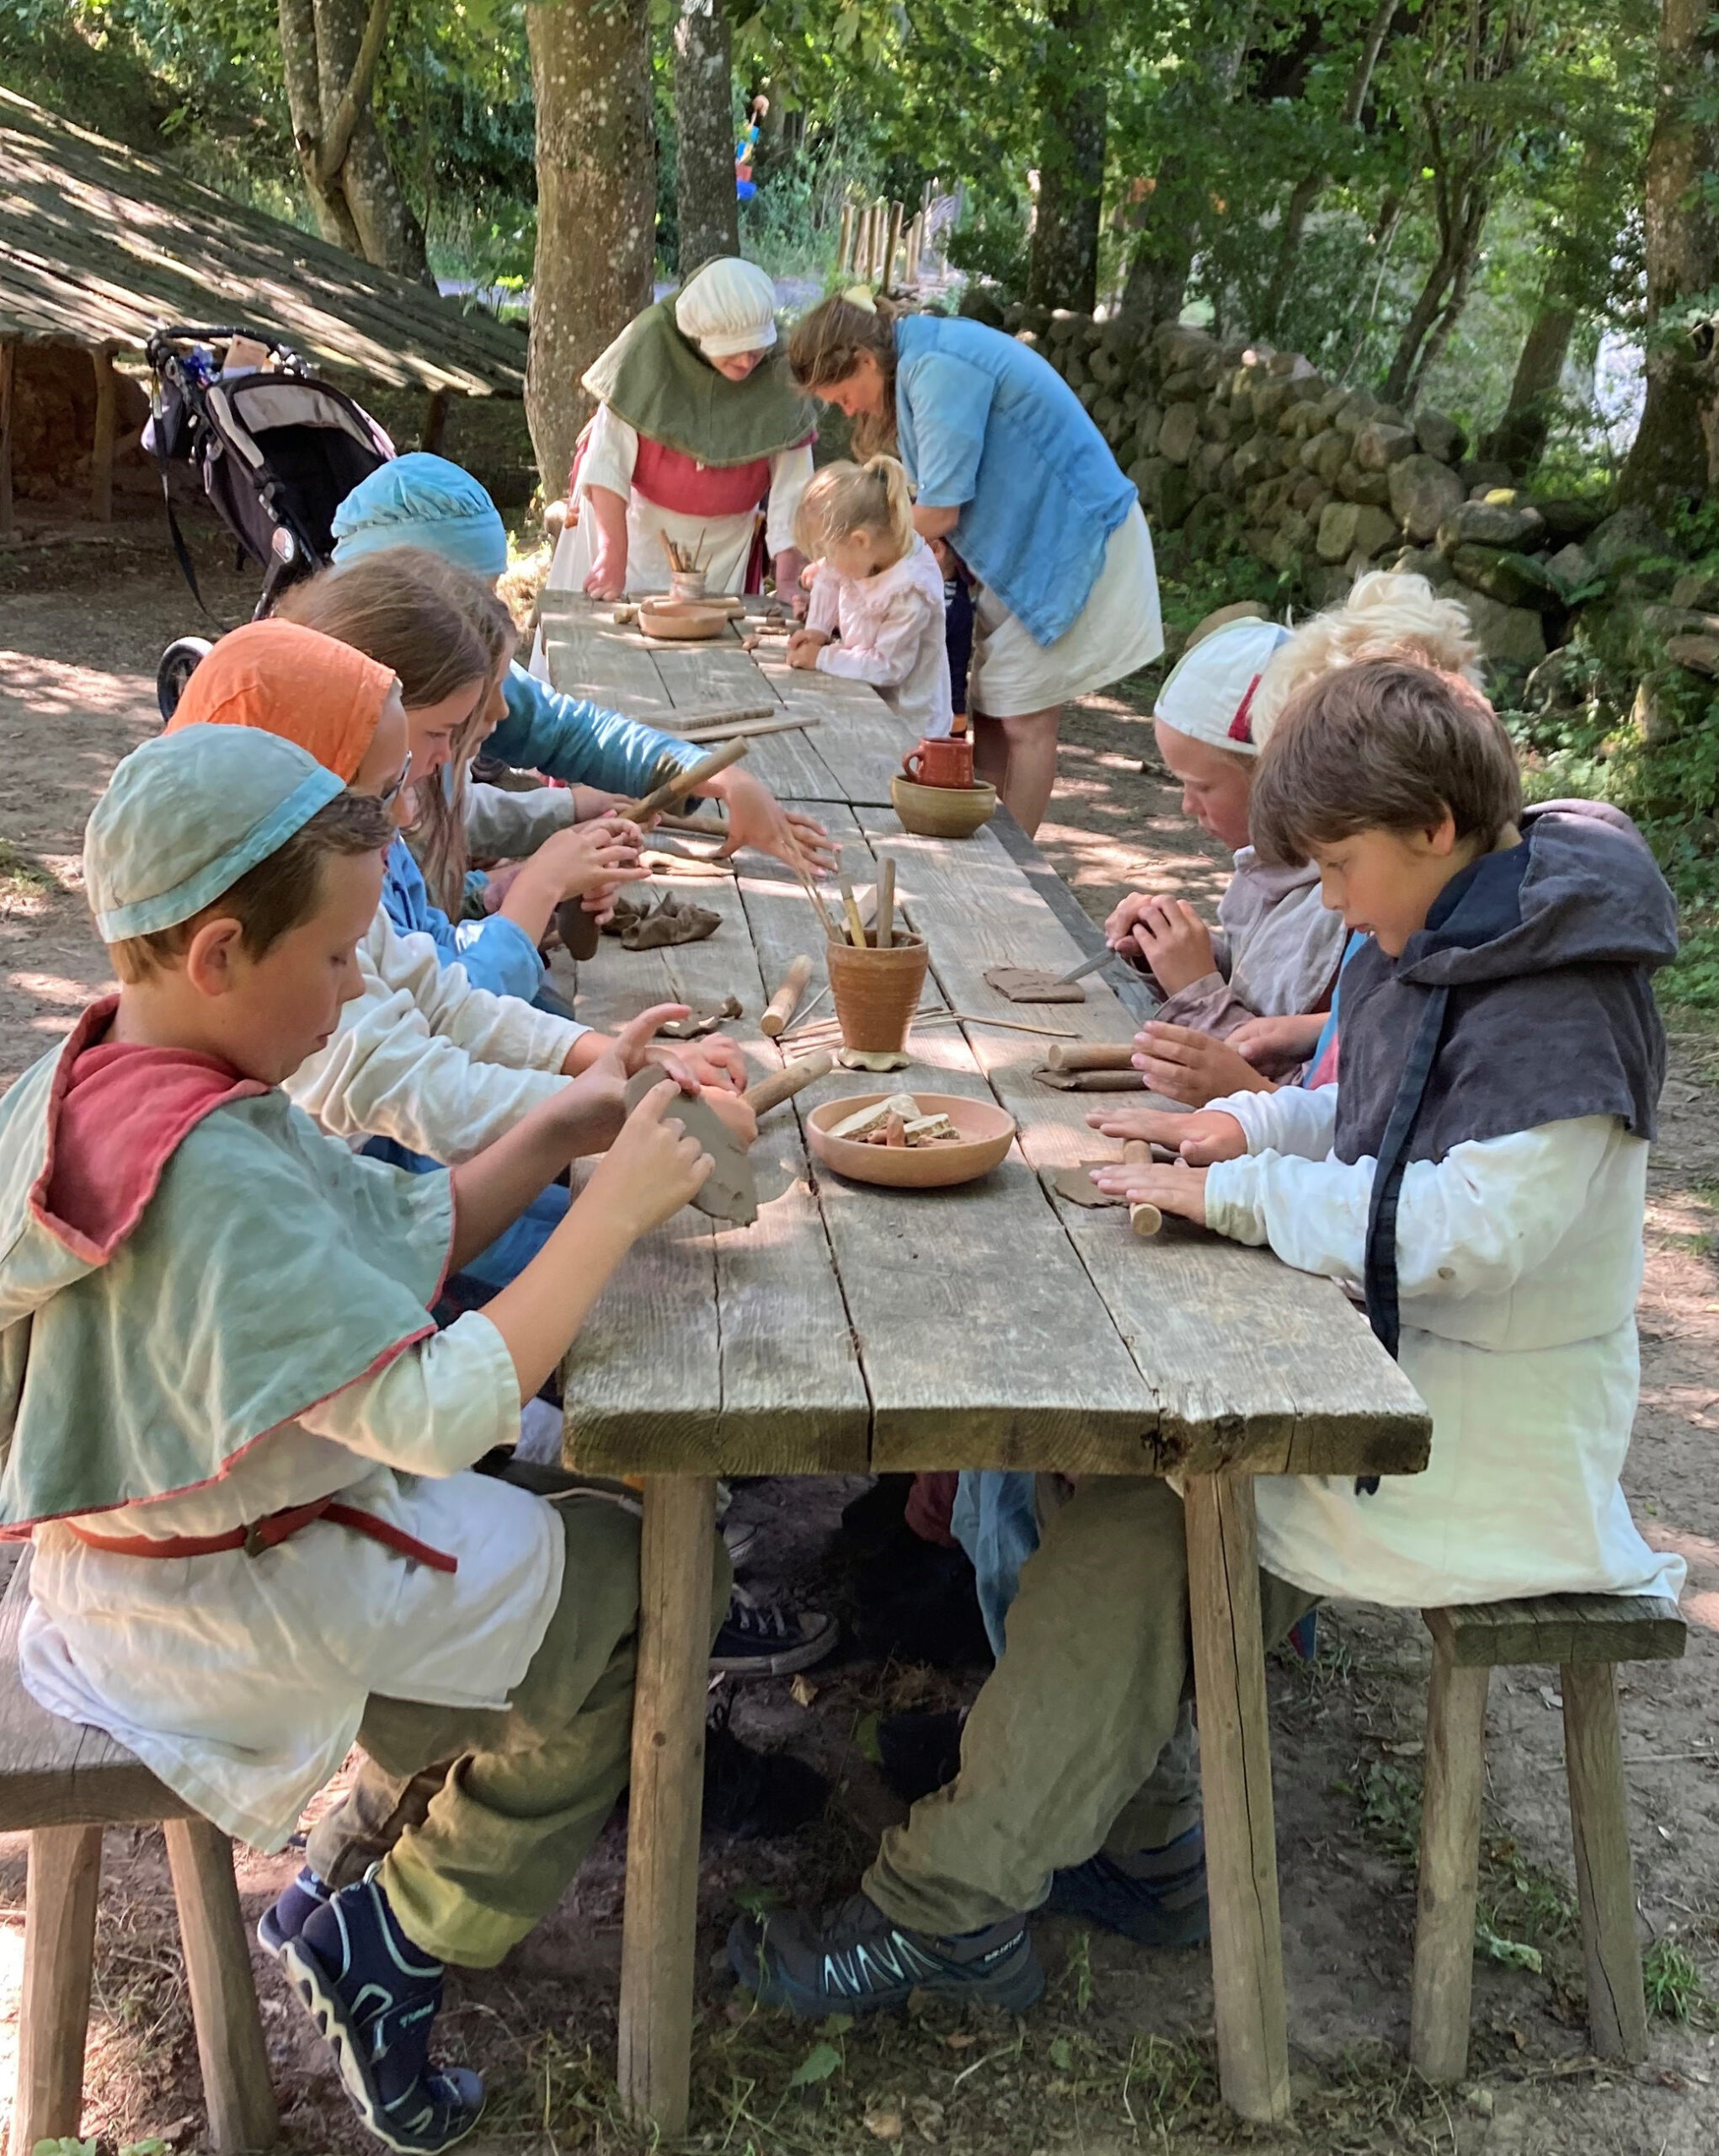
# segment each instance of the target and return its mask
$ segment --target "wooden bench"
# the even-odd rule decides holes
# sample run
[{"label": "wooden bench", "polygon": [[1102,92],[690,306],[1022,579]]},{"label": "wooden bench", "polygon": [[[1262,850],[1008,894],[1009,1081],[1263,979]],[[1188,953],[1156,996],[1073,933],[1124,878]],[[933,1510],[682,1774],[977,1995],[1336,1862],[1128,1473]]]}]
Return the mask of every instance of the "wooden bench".
[{"label": "wooden bench", "polygon": [[1647,2027],[1614,1671],[1619,1662],[1681,1658],[1687,1630],[1674,1604],[1661,1598],[1575,1594],[1423,1611],[1434,1645],[1426,1731],[1410,2049],[1412,2063],[1431,2081],[1455,2081],[1465,2074],[1469,2039],[1487,1689],[1492,1668],[1551,1663],[1560,1668],[1567,1772],[1587,1978],[1591,2047],[1597,2055],[1639,2062],[1647,2053]]},{"label": "wooden bench", "polygon": [[18,1672],[18,1648],[31,1557],[24,1552],[0,1605],[0,1830],[29,1832],[24,1955],[18,2043],[18,2077],[8,2146],[17,2151],[79,2132],[104,1826],[125,1822],[163,1822],[175,1895],[212,2144],[223,2156],[273,2147],[279,2127],[229,1839],[155,1778],[133,1755],[99,1732],[46,1714],[25,1691]]}]

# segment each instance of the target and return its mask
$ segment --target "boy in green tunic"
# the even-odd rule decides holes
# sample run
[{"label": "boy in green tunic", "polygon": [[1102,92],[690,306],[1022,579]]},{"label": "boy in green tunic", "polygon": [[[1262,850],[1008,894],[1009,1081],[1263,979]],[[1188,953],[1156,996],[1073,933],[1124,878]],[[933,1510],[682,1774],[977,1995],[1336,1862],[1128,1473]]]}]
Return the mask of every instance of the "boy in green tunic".
[{"label": "boy in green tunic", "polygon": [[[387,817],[291,743],[250,730],[209,726],[152,741],[122,762],[86,834],[86,887],[120,981],[0,1104],[0,1531],[35,1542],[19,1669],[42,1705],[107,1731],[222,1829],[268,1849],[284,1845],[303,1805],[360,1738],[381,1796],[436,1761],[454,1761],[427,1812],[365,1879],[332,1893],[302,1874],[260,1928],[327,2037],[366,2125],[398,2151],[440,2150],[469,2132],[483,2105],[480,2081],[429,2058],[446,1961],[492,1967],[557,1902],[627,1780],[638,1596],[636,1520],[600,1497],[552,1504],[472,1464],[516,1438],[521,1402],[537,1393],[635,1238],[671,1214],[703,1182],[711,1162],[675,1120],[666,1083],[622,1123],[622,1069],[611,1055],[452,1175],[413,1176],[349,1152],[287,1102],[280,1082],[328,1039],[360,982],[354,953],[378,903]],[[503,1229],[608,1115],[614,1140],[540,1256],[487,1306],[437,1333],[429,1314],[445,1273]]]}]

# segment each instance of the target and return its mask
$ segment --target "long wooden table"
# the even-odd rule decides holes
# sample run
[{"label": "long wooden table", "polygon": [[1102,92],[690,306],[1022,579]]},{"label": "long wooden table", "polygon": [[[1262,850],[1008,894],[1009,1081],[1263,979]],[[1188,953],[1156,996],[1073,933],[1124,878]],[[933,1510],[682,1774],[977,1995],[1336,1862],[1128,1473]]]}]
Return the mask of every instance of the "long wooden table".
[{"label": "long wooden table", "polygon": [[[988,1177],[949,1192],[899,1192],[845,1182],[809,1161],[801,1119],[823,1099],[878,1090],[878,1079],[839,1070],[765,1120],[755,1153],[761,1204],[755,1226],[724,1229],[687,1209],[640,1245],[566,1359],[566,1449],[570,1465],[645,1477],[641,1611],[620,2022],[620,2083],[631,2105],[673,2137],[686,2121],[707,1627],[707,1555],[717,1476],[980,1467],[1178,1476],[1184,1490],[1221,2085],[1239,2113],[1263,2121],[1287,2116],[1289,2092],[1252,1481],[1257,1474],[1391,1475],[1425,1466],[1430,1427],[1423,1405],[1336,1285],[1172,1220],[1153,1242],[1133,1236],[1124,1212],[1082,1210],[1053,1195],[1040,1177],[1109,1150],[1084,1123],[1094,1097],[1047,1090],[1030,1075],[1048,1043],[1016,1033],[947,1025],[916,1031],[902,1085],[995,1098],[1018,1120],[1018,1148]],[[876,797],[909,742],[881,702],[833,682],[815,734],[766,737],[821,764],[825,790],[799,798],[840,839],[854,880],[873,878],[881,850],[896,859],[900,905],[928,944],[932,981],[957,1010],[1056,1025],[1086,1040],[1126,1039],[1134,1022],[1104,978],[1088,977],[1085,1004],[1022,1009],[986,987],[983,970],[1001,961],[1066,969],[1100,940],[1040,856],[1003,819],[964,843],[907,837]],[[729,1028],[763,1070],[785,1059],[756,1021],[794,954],[813,957],[813,995],[825,978],[814,915],[788,871],[749,855],[734,878],[697,884],[723,925],[707,942],[635,955],[610,940],[579,975],[579,1015],[608,1027],[654,1001],[741,999],[745,1014]],[[645,712],[636,643],[570,606],[569,632],[547,640],[558,685],[617,701],[615,672],[630,670],[627,708]],[[755,667],[739,647],[701,654],[729,671],[735,702],[818,697],[828,678]],[[676,677],[675,652],[644,652],[663,699],[708,704],[711,680]]]}]

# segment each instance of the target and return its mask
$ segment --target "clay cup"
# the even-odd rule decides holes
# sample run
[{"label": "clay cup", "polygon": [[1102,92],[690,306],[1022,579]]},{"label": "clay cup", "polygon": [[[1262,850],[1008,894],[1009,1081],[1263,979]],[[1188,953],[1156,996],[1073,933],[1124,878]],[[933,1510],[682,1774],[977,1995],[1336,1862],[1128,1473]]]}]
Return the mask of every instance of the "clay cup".
[{"label": "clay cup", "polygon": [[874,930],[868,930],[868,946],[861,948],[845,942],[830,942],[826,949],[828,974],[843,1045],[849,1049],[894,1054],[903,1050],[913,1014],[918,1006],[927,969],[927,952],[922,938],[899,929],[889,948],[877,947]]}]

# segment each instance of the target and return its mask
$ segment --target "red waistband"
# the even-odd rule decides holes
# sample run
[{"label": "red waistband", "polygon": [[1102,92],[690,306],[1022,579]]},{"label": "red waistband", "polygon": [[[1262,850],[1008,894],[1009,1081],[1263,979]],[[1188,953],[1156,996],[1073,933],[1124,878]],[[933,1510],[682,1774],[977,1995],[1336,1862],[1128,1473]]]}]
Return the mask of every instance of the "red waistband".
[{"label": "red waistband", "polygon": [[240,1550],[253,1557],[282,1543],[320,1518],[361,1534],[436,1571],[451,1574],[457,1571],[457,1559],[432,1548],[382,1519],[329,1497],[283,1510],[218,1534],[198,1537],[106,1536],[73,1524],[71,1531],[86,1545],[108,1553],[155,1559],[184,1558]]}]

